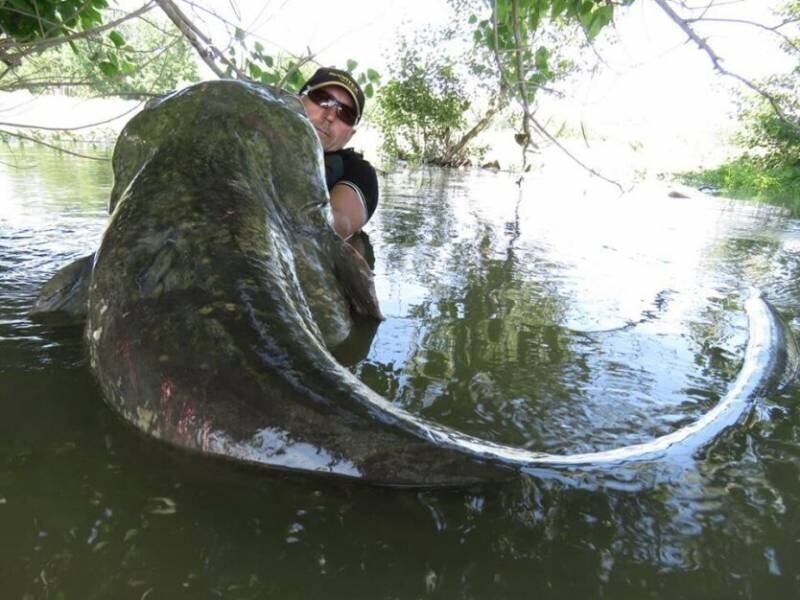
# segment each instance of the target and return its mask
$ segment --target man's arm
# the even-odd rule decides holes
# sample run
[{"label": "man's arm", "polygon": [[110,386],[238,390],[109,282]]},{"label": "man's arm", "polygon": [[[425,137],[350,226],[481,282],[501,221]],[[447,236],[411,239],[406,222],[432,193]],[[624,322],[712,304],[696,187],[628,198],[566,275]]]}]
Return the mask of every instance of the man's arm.
[{"label": "man's arm", "polygon": [[338,183],[330,190],[330,200],[333,218],[333,227],[337,234],[344,239],[359,231],[367,221],[367,212],[365,203],[358,191],[346,183]]}]

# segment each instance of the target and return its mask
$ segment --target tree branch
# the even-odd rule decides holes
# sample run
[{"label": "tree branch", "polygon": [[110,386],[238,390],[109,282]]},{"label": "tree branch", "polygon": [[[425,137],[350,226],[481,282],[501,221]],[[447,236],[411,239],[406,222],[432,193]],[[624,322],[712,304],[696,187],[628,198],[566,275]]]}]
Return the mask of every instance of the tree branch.
[{"label": "tree branch", "polygon": [[68,150],[62,147],[48,143],[20,133],[4,130],[0,130],[0,135],[6,135],[33,142],[67,154],[82,158],[108,162],[108,158],[97,157],[83,154]]},{"label": "tree branch", "polygon": [[[624,189],[620,183],[604,176],[596,170],[588,166],[575,156],[539,123],[531,113],[526,94],[526,85],[522,73],[522,58],[520,51],[514,51],[516,79],[519,94],[522,99],[523,117],[523,133],[525,137],[523,147],[523,173],[527,160],[527,147],[533,144],[530,128],[531,122],[541,135],[551,142],[579,166],[593,175],[615,186],[624,194]],[[495,38],[494,51],[495,59],[501,79],[501,91],[503,85],[509,85],[505,80],[503,65],[498,51],[497,34],[497,23],[495,6],[493,1],[492,19]],[[523,48],[521,36],[517,22],[518,8],[518,0],[513,0],[512,9],[514,43],[516,48]]]},{"label": "tree branch", "polygon": [[711,22],[730,23],[746,25],[762,29],[772,33],[782,38],[787,45],[800,53],[800,46],[788,36],[779,30],[783,26],[797,22],[799,19],[788,19],[775,26],[769,26],[756,22],[743,19],[727,18],[700,17],[684,19],[685,23],[690,24],[698,22]]},{"label": "tree branch", "polygon": [[13,127],[25,129],[30,129],[48,131],[58,131],[62,132],[73,131],[90,128],[109,123],[114,121],[134,111],[139,109],[143,102],[140,102],[132,108],[120,114],[105,120],[97,122],[71,127],[51,127],[18,123],[0,122],[0,126],[5,127]]},{"label": "tree branch", "polygon": [[800,130],[800,125],[785,115],[777,98],[755,83],[748,79],[723,67],[721,57],[718,56],[705,39],[701,38],[688,23],[670,7],[666,0],[653,0],[663,10],[695,44],[708,55],[715,70],[721,74],[735,79],[765,99],[770,105],[778,117],[785,123],[793,129]]},{"label": "tree branch", "polygon": [[220,61],[234,73],[240,79],[247,80],[251,79],[240,71],[237,66],[213,45],[211,41],[178,7],[172,0],[154,0],[186,38],[195,49],[202,60],[219,78],[227,78],[226,73],[220,68],[216,61]]},{"label": "tree branch", "polygon": [[307,52],[306,56],[302,57],[293,67],[286,72],[276,87],[279,89],[283,89],[284,86],[289,79],[305,64],[313,60],[315,56],[311,51],[311,49],[307,47]]},{"label": "tree branch", "polygon": [[505,106],[505,100],[499,95],[493,95],[486,112],[471,129],[466,132],[455,144],[449,146],[444,155],[442,163],[453,165],[460,157],[469,143],[489,126],[494,118]]},{"label": "tree branch", "polygon": [[547,131],[545,127],[538,122],[534,117],[531,117],[531,121],[539,132],[542,135],[562,151],[572,160],[584,169],[593,175],[617,187],[623,194],[625,191],[621,184],[616,181],[606,177],[596,170],[584,163],[574,155],[551,134]]},{"label": "tree branch", "polygon": [[[521,51],[514,51],[514,63],[516,75],[518,91],[520,97],[523,110],[523,119],[522,123],[524,138],[522,146],[523,161],[522,166],[523,174],[526,170],[527,164],[527,152],[532,140],[530,129],[530,122],[532,118],[528,101],[527,94],[523,72]],[[513,33],[516,48],[522,48],[518,17],[518,0],[512,0],[512,11]]]},{"label": "tree branch", "polygon": [[24,57],[35,52],[40,52],[50,47],[91,36],[113,28],[124,22],[137,17],[152,9],[154,5],[154,0],[149,0],[142,7],[115,20],[91,29],[72,34],[28,42],[15,42],[5,45],[13,51],[1,50],[0,55],[9,66],[0,76],[0,80],[14,66],[19,64]]}]

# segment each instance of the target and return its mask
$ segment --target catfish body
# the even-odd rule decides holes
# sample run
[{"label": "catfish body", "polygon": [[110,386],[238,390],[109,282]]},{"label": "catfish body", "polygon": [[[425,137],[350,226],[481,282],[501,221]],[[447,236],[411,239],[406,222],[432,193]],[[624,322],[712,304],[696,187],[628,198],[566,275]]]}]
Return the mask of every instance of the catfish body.
[{"label": "catfish body", "polygon": [[330,228],[321,149],[297,99],[234,80],[201,83],[150,105],[126,126],[115,149],[111,218],[91,270],[86,331],[92,368],[108,404],[130,423],[150,436],[192,451],[270,467],[339,475],[384,485],[411,486],[451,486],[506,479],[521,471],[561,473],[696,455],[725,430],[743,421],[755,401],[796,375],[798,363],[792,335],[760,293],[753,293],[746,304],[750,333],[741,372],[717,407],[693,424],[650,442],[604,452],[558,456],[491,443],[412,416],[373,392],[334,360],[329,350],[348,335],[354,313],[381,318],[368,267]]}]

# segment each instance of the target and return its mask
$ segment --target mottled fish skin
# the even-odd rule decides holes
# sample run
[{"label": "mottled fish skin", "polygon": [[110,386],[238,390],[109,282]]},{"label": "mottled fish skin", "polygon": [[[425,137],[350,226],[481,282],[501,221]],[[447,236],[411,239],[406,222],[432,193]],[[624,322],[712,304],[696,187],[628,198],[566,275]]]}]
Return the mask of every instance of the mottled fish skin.
[{"label": "mottled fish skin", "polygon": [[426,428],[386,410],[387,402],[369,390],[333,359],[327,348],[346,336],[350,327],[350,291],[338,281],[337,271],[360,272],[358,255],[347,250],[328,224],[329,211],[320,146],[296,99],[241,82],[223,81],[198,84],[150,106],[127,125],[116,147],[113,160],[116,180],[111,197],[112,215],[95,260],[89,294],[87,332],[91,365],[109,404],[136,427],[167,442],[198,451],[276,467],[333,473],[391,485],[452,485],[508,477],[509,469],[457,451],[435,448]]},{"label": "mottled fish skin", "polygon": [[94,254],[90,254],[75,261],[60,269],[43,285],[28,315],[35,320],[40,320],[55,325],[78,325],[85,324],[88,298],[88,291],[94,258]]},{"label": "mottled fish skin", "polygon": [[90,287],[87,329],[91,365],[107,402],[127,420],[151,436],[190,450],[271,467],[333,474],[385,485],[410,486],[464,485],[509,478],[521,470],[534,474],[567,472],[696,455],[724,430],[741,422],[757,398],[773,392],[780,381],[796,376],[797,360],[779,349],[791,334],[760,294],[753,294],[746,304],[751,330],[742,370],[718,408],[687,427],[650,442],[606,452],[558,456],[490,443],[412,416],[371,391],[334,360],[328,349],[348,334],[351,310],[379,316],[368,273],[330,228],[321,149],[296,99],[243,82],[221,81],[199,84],[152,104],[125,128],[115,150],[111,220],[95,259]]}]

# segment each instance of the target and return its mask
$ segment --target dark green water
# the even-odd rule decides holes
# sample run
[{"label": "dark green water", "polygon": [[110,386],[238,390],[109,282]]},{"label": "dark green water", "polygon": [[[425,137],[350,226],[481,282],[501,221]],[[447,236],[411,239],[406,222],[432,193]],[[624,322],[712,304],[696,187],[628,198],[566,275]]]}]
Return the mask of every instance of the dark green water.
[{"label": "dark green water", "polygon": [[[602,484],[578,477],[545,481],[528,477],[501,487],[432,492],[385,490],[352,483],[239,468],[181,454],[136,433],[106,408],[86,367],[80,331],[52,329],[24,317],[41,283],[59,266],[94,249],[103,230],[111,178],[109,166],[30,150],[0,158],[0,598],[798,598],[800,591],[800,392],[795,385],[780,396],[761,400],[747,426],[725,435],[707,456],[694,463],[639,468],[625,479]],[[532,178],[521,193],[507,175],[425,172],[393,174],[382,180],[382,204],[369,229],[375,252],[378,291],[387,319],[371,337],[341,355],[366,383],[412,412],[488,439],[553,452],[598,450],[646,440],[692,421],[715,404],[737,373],[747,335],[741,294],[750,284],[760,287],[789,321],[800,313],[800,224],[768,208],[712,198],[672,199],[653,187],[619,199],[566,177]]]}]

